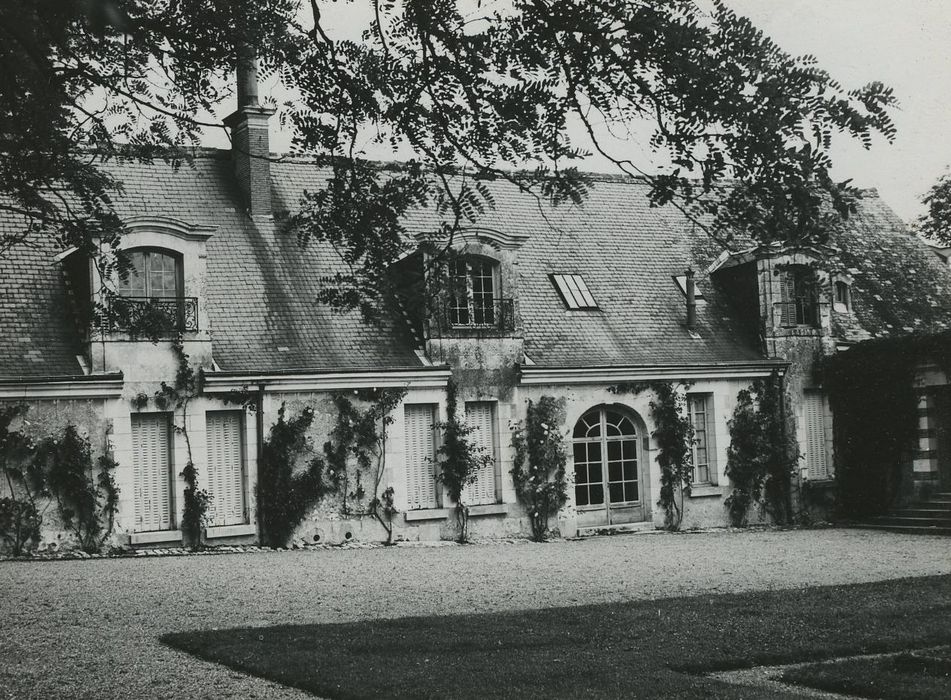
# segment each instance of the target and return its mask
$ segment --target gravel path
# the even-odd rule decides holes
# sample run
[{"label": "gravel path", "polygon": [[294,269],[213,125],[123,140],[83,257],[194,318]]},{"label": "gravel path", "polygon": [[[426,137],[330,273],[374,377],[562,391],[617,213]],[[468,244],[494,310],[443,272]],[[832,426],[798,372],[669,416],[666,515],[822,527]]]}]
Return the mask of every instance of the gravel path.
[{"label": "gravel path", "polygon": [[189,657],[158,644],[157,636],[170,631],[284,623],[338,622],[372,618],[492,611],[667,597],[703,592],[732,592],[872,581],[900,577],[951,573],[951,538],[919,537],[871,531],[829,529],[806,531],[711,532],[700,534],[648,534],[595,538],[568,542],[276,552],[195,557],[133,558],[77,561],[0,563],[0,697],[178,697],[301,698],[305,694]]}]

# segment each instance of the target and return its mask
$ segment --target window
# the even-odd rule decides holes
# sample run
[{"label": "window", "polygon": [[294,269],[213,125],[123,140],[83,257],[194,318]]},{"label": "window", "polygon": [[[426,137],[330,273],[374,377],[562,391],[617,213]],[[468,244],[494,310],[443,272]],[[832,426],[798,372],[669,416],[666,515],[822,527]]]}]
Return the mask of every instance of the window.
[{"label": "window", "polygon": [[837,280],[834,284],[834,308],[836,312],[847,313],[851,310],[850,288],[847,282]]},{"label": "window", "polygon": [[477,449],[481,447],[480,454],[488,454],[493,459],[479,470],[474,481],[465,487],[464,498],[468,505],[490,504],[499,502],[498,483],[496,477],[497,452],[498,438],[496,424],[496,402],[466,402],[465,407],[465,422],[474,429],[471,435],[472,442]]},{"label": "window", "polygon": [[811,269],[803,266],[792,266],[781,273],[781,323],[782,327],[806,326],[819,327],[818,298],[818,285],[815,275]]},{"label": "window", "polygon": [[687,408],[690,421],[694,431],[694,436],[691,449],[691,454],[694,471],[693,478],[693,483],[715,485],[717,481],[716,459],[715,452],[715,425],[712,394],[687,394]]},{"label": "window", "polygon": [[605,408],[595,408],[584,414],[575,426],[573,434],[573,449],[575,480],[575,502],[578,507],[602,507],[606,504],[633,503],[639,501],[637,450],[637,433],[633,420],[618,411]]},{"label": "window", "polygon": [[435,458],[435,404],[405,404],[404,410],[405,459],[406,469],[407,503],[408,510],[437,508],[436,483],[434,474]]},{"label": "window", "polygon": [[598,309],[598,306],[582,276],[578,274],[552,274],[551,278],[568,309],[573,310]]},{"label": "window", "polygon": [[449,313],[451,325],[472,326],[490,326],[496,324],[499,310],[496,302],[497,292],[496,265],[489,260],[472,257],[461,257],[450,261],[450,280],[451,288]]},{"label": "window", "polygon": [[132,266],[126,280],[120,280],[118,287],[119,294],[126,297],[153,298],[176,298],[182,296],[181,271],[180,260],[177,256],[157,250],[133,250],[126,253]]},{"label": "window", "polygon": [[131,417],[132,434],[134,493],[134,528],[136,532],[170,530],[174,528],[173,519],[171,425],[168,413],[136,414]]},{"label": "window", "polygon": [[160,334],[198,330],[197,299],[183,297],[183,273],[181,256],[172,253],[155,249],[135,249],[126,253],[131,265],[127,278],[118,282],[117,289],[119,296],[111,301],[109,324],[113,328]]},{"label": "window", "polygon": [[805,438],[805,447],[804,454],[808,477],[817,480],[830,478],[830,473],[826,439],[825,400],[822,392],[813,390],[805,390],[801,407]]},{"label": "window", "polygon": [[243,454],[242,413],[238,411],[214,411],[206,413],[207,470],[208,482],[208,492],[212,499],[209,506],[208,519],[211,526],[225,526],[246,523],[244,464]]}]

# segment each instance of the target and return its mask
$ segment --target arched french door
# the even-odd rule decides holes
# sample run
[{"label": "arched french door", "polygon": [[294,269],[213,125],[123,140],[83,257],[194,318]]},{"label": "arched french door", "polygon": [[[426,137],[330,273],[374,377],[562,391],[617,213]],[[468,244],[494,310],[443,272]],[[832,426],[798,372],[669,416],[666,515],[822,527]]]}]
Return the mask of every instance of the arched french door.
[{"label": "arched french door", "polygon": [[640,471],[639,434],[634,420],[624,412],[613,407],[601,406],[587,411],[576,423],[573,433],[573,449],[575,480],[575,503],[578,513],[578,526],[583,527],[637,522],[644,519],[643,488]]}]

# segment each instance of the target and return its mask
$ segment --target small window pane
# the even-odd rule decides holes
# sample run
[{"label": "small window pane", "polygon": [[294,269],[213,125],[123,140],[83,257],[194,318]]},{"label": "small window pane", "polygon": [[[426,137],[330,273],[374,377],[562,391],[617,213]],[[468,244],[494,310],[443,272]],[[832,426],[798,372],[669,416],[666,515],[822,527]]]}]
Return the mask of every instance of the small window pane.
[{"label": "small window pane", "polygon": [[613,482],[618,480],[618,482],[623,480],[622,465],[620,462],[609,462],[609,481]]},{"label": "small window pane", "polygon": [[602,504],[604,503],[604,490],[602,485],[599,484],[595,485],[591,485],[589,491],[590,497],[589,501],[591,505]]},{"label": "small window pane", "polygon": [[610,499],[612,503],[617,503],[625,501],[624,490],[623,484],[619,483],[613,483],[609,485]]},{"label": "small window pane", "polygon": [[587,486],[579,486],[581,485],[575,487],[575,498],[577,506],[584,506],[589,505],[588,489]]}]

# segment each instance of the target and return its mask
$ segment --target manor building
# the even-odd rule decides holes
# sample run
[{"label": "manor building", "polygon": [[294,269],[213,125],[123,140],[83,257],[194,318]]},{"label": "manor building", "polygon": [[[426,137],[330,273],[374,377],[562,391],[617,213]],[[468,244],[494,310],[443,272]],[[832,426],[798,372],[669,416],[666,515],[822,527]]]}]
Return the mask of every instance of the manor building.
[{"label": "manor building", "polygon": [[[684,504],[683,528],[727,525],[729,423],[740,391],[777,372],[782,378],[801,455],[793,484],[831,485],[834,474],[833,417],[815,368],[819,360],[870,337],[946,329],[951,318],[951,269],[914,237],[874,192],[867,192],[853,215],[825,248],[748,247],[724,252],[675,208],[648,206],[646,185],[619,177],[595,176],[589,197],[580,205],[547,206],[502,180],[486,181],[495,206],[453,242],[452,295],[436,305],[427,294],[427,232],[435,230],[439,215],[431,209],[414,212],[406,223],[414,250],[393,265],[394,278],[407,282],[382,317],[373,321],[314,302],[325,282],[344,269],[335,250],[319,241],[301,247],[285,225],[306,190],[318,190],[330,174],[311,161],[269,154],[266,109],[251,104],[231,116],[234,151],[202,150],[187,164],[123,162],[106,166],[124,185],[114,204],[128,229],[121,242],[135,268],[126,280],[100,280],[94,261],[45,239],[16,249],[0,261],[0,401],[29,405],[25,430],[41,437],[73,424],[118,462],[117,537],[135,547],[179,543],[185,482],[179,473],[191,454],[201,486],[212,496],[207,534],[211,544],[257,541],[256,481],[262,445],[282,406],[289,417],[310,406],[317,416],[309,432],[316,449],[327,440],[335,420],[334,393],[387,388],[406,391],[389,424],[379,489],[393,488],[396,538],[433,539],[453,536],[452,505],[436,477],[439,424],[446,420],[446,386],[451,376],[459,386],[459,411],[474,429],[473,438],[491,457],[466,491],[474,537],[528,534],[528,520],[512,485],[512,426],[525,418],[527,402],[549,394],[566,398],[569,502],[551,524],[566,536],[609,528],[656,527],[663,523],[650,391],[618,392],[616,386],[672,381],[684,394],[693,429],[694,485]],[[382,528],[373,518],[354,516],[330,496],[312,510],[294,535],[300,541],[381,540]],[[154,398],[162,383],[172,385],[180,365],[176,337],[191,366],[204,370],[204,388],[181,411]],[[126,311],[164,319],[155,339],[131,335],[100,303],[103,284],[113,284]],[[948,466],[925,448],[912,465],[914,479],[927,484]],[[0,223],[5,232],[19,232],[26,222],[2,212]],[[947,384],[947,378],[930,371],[928,383]],[[250,398],[252,406],[233,402],[234,391]],[[51,524],[46,540],[62,536]]]}]

